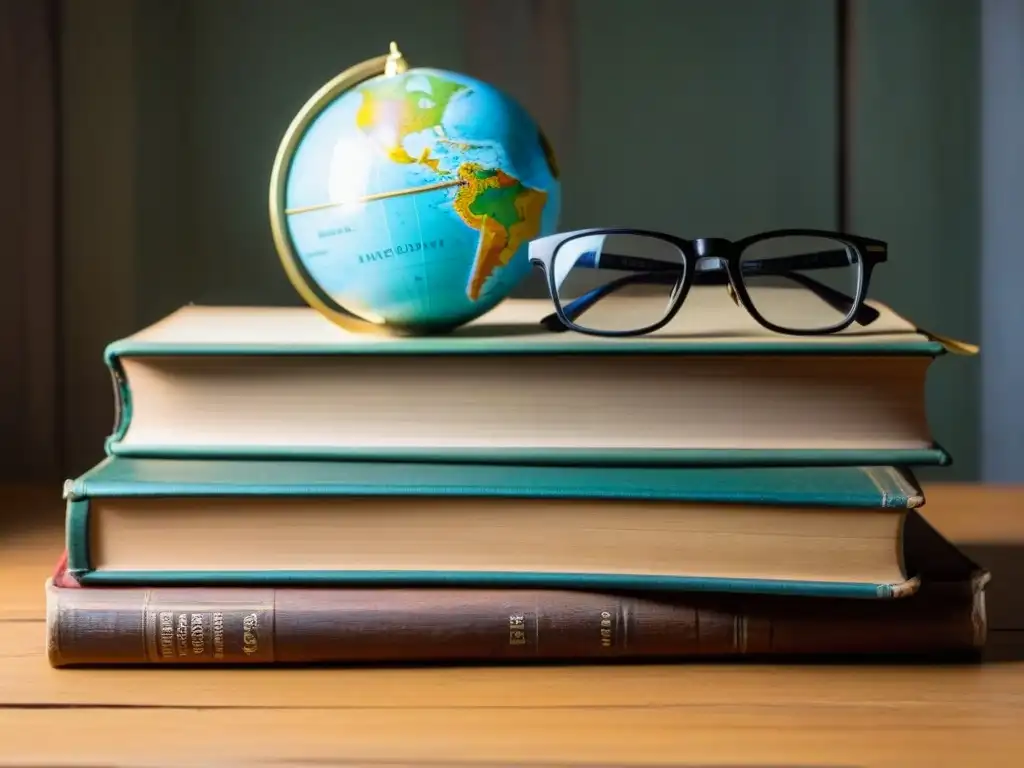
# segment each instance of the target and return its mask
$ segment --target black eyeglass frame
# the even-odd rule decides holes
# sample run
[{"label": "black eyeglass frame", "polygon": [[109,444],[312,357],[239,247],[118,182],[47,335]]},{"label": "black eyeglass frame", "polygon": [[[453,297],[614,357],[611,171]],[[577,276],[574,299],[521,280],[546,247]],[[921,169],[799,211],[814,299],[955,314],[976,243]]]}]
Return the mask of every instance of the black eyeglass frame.
[{"label": "black eyeglass frame", "polygon": [[[762,232],[739,240],[720,238],[705,238],[689,239],[654,230],[630,228],[593,228],[572,233],[549,252],[540,256],[530,255],[530,262],[542,269],[555,310],[553,314],[542,319],[540,323],[550,330],[574,330],[581,333],[606,337],[626,337],[643,335],[656,331],[671,322],[682,306],[697,275],[714,276],[716,271],[697,272],[695,265],[704,259],[717,259],[724,265],[725,281],[732,290],[734,299],[763,327],[777,333],[796,336],[826,335],[844,330],[857,321],[860,313],[862,325],[872,322],[879,316],[877,311],[864,303],[874,267],[887,260],[887,241],[847,233],[815,229],[781,229]],[[553,265],[561,249],[578,238],[617,234],[641,236],[661,239],[678,248],[686,259],[680,274],[673,287],[669,307],[661,320],[642,328],[617,331],[598,330],[578,325],[565,314],[558,292]],[[755,307],[741,276],[741,261],[744,251],[754,244],[783,237],[815,237],[833,240],[855,250],[861,264],[859,284],[850,309],[844,319],[831,326],[815,329],[795,329],[777,325],[767,320]]]}]

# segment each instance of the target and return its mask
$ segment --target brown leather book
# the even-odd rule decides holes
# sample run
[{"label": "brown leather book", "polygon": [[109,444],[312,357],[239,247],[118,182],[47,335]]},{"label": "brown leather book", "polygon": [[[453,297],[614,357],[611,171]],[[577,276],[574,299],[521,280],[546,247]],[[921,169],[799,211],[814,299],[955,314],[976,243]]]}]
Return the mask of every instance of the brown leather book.
[{"label": "brown leather book", "polygon": [[986,633],[984,587],[989,577],[982,572],[971,581],[925,583],[917,594],[897,601],[727,594],[642,595],[543,590],[418,589],[181,588],[79,588],[60,570],[47,584],[47,653],[52,666],[151,664],[445,663],[549,661],[660,660],[720,657],[817,657],[837,655],[975,655],[984,644]]}]

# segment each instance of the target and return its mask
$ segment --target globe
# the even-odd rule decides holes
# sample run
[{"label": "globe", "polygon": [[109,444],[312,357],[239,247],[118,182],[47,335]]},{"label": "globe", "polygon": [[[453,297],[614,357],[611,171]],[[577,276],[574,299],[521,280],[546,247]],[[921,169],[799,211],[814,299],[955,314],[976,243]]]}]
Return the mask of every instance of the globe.
[{"label": "globe", "polygon": [[496,87],[465,75],[436,68],[406,68],[374,75],[312,104],[300,130],[291,137],[278,184],[283,236],[277,247],[289,250],[322,299],[336,311],[399,332],[427,333],[451,330],[483,314],[507,297],[529,270],[527,242],[555,231],[560,208],[560,187],[556,162],[544,135],[523,107]]}]

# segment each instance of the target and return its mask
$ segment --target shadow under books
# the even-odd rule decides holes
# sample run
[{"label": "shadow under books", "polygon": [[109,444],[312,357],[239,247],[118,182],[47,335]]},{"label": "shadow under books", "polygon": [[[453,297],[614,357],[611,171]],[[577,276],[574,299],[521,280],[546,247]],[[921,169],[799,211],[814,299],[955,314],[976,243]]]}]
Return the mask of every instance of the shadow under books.
[{"label": "shadow under books", "polygon": [[[1015,633],[1019,638],[1010,643],[993,643],[981,651],[940,654],[873,654],[869,656],[856,654],[837,654],[816,656],[768,654],[666,657],[654,658],[626,658],[599,662],[589,659],[530,660],[486,659],[451,662],[403,661],[319,662],[218,665],[218,671],[240,674],[260,670],[262,674],[285,674],[290,670],[406,671],[447,669],[451,670],[538,669],[549,668],[666,667],[736,668],[741,667],[777,669],[780,673],[798,668],[941,668],[946,669],[985,668],[1024,661],[1024,633]],[[117,674],[118,670],[152,670],[153,664],[139,663],[116,666],[82,664],[67,667],[68,671],[102,668],[106,674]],[[175,663],[161,668],[160,675],[209,668],[208,664]]]}]

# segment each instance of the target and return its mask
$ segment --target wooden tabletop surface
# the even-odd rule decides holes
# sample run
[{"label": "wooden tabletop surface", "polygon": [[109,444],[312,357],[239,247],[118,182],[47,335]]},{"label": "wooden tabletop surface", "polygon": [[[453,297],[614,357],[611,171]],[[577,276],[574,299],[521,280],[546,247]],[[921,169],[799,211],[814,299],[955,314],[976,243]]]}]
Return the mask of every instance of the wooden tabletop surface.
[{"label": "wooden tabletop surface", "polygon": [[[1024,660],[1024,617],[1005,607],[984,663],[958,666],[897,665],[789,666],[726,664],[451,669],[215,670],[52,670],[45,662],[42,584],[62,550],[62,507],[58,490],[10,489],[1,493],[0,540],[0,765],[294,766],[373,765],[543,766],[548,765],[917,766],[1024,766]],[[929,485],[925,515],[951,539],[979,551],[1024,552],[1024,489]],[[1002,593],[1012,597],[1022,583],[1018,580]],[[993,567],[993,586],[1000,582],[1000,567]]]}]

